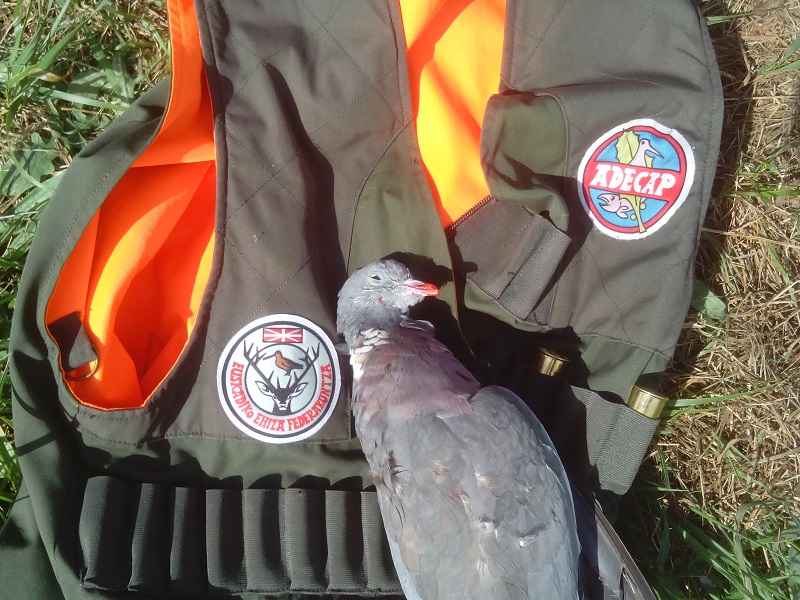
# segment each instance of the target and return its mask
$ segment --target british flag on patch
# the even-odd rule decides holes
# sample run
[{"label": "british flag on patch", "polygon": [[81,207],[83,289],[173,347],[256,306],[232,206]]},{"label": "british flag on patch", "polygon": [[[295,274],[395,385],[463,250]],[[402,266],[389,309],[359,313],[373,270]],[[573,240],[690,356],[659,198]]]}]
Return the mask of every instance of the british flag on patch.
[{"label": "british flag on patch", "polygon": [[300,328],[263,328],[263,342],[278,343],[302,343],[303,339],[303,330]]}]

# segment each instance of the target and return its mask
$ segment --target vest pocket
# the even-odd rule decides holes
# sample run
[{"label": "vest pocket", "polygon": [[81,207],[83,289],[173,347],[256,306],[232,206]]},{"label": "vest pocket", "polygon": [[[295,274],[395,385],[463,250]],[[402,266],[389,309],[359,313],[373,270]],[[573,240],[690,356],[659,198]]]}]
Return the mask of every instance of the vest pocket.
[{"label": "vest pocket", "polygon": [[[564,383],[561,387],[548,419],[548,430],[571,474],[588,483],[589,489],[606,490],[621,496],[628,491],[637,473],[658,426],[660,420],[647,417],[623,404],[606,400],[596,392]],[[585,441],[585,447],[576,452],[576,440]]]},{"label": "vest pocket", "polygon": [[457,222],[449,231],[449,241],[454,268],[498,304],[506,312],[518,320],[540,324],[546,323],[550,310],[548,302],[544,302],[553,284],[554,276],[570,242],[569,237],[540,215],[533,214],[519,204],[489,197],[479,207]]}]

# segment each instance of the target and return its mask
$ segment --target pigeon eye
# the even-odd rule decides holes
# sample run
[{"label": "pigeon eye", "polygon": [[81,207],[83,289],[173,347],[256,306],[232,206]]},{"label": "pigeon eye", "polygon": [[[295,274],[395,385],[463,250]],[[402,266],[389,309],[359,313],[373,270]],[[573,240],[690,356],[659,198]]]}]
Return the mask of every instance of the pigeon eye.
[{"label": "pigeon eye", "polygon": [[377,282],[377,281],[381,281],[382,278],[381,277],[378,273],[374,273],[370,275],[370,279]]}]

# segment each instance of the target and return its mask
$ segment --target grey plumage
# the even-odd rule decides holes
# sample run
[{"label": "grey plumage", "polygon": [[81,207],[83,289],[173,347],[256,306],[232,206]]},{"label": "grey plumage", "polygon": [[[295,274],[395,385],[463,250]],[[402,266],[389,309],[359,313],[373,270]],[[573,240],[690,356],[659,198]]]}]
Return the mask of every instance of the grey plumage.
[{"label": "grey plumage", "polygon": [[371,469],[395,564],[408,599],[577,599],[579,548],[569,484],[551,441],[537,419],[518,397],[502,387],[481,387],[467,369],[435,338],[432,324],[408,318],[408,308],[437,290],[412,278],[407,268],[396,261],[382,260],[356,271],[340,290],[337,326],[347,341],[354,373],[353,404],[357,433]]}]

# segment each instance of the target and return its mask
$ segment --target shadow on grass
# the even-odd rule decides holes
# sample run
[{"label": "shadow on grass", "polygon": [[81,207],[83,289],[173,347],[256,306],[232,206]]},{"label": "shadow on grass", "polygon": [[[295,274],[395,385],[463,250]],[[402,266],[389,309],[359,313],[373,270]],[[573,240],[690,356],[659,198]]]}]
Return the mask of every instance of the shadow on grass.
[{"label": "shadow on grass", "polygon": [[[729,231],[731,215],[731,204],[727,196],[733,187],[744,149],[748,146],[752,130],[752,119],[751,108],[753,92],[753,82],[743,83],[748,80],[748,67],[743,60],[742,41],[738,26],[738,18],[708,26],[720,70],[724,100],[723,125],[718,166],[704,225],[706,230]],[[663,382],[663,390],[670,396],[692,396],[692,388],[682,386],[680,382],[687,381],[699,354],[709,341],[695,328],[685,328],[680,336],[674,356]],[[695,276],[710,287],[712,292],[722,297],[721,290],[713,286],[721,269],[721,256],[725,253],[728,242],[725,236],[704,231],[701,236],[695,264]],[[707,19],[722,18],[730,14],[728,0],[711,0],[702,4],[702,12]],[[697,314],[690,312],[689,319],[693,320]]]}]

